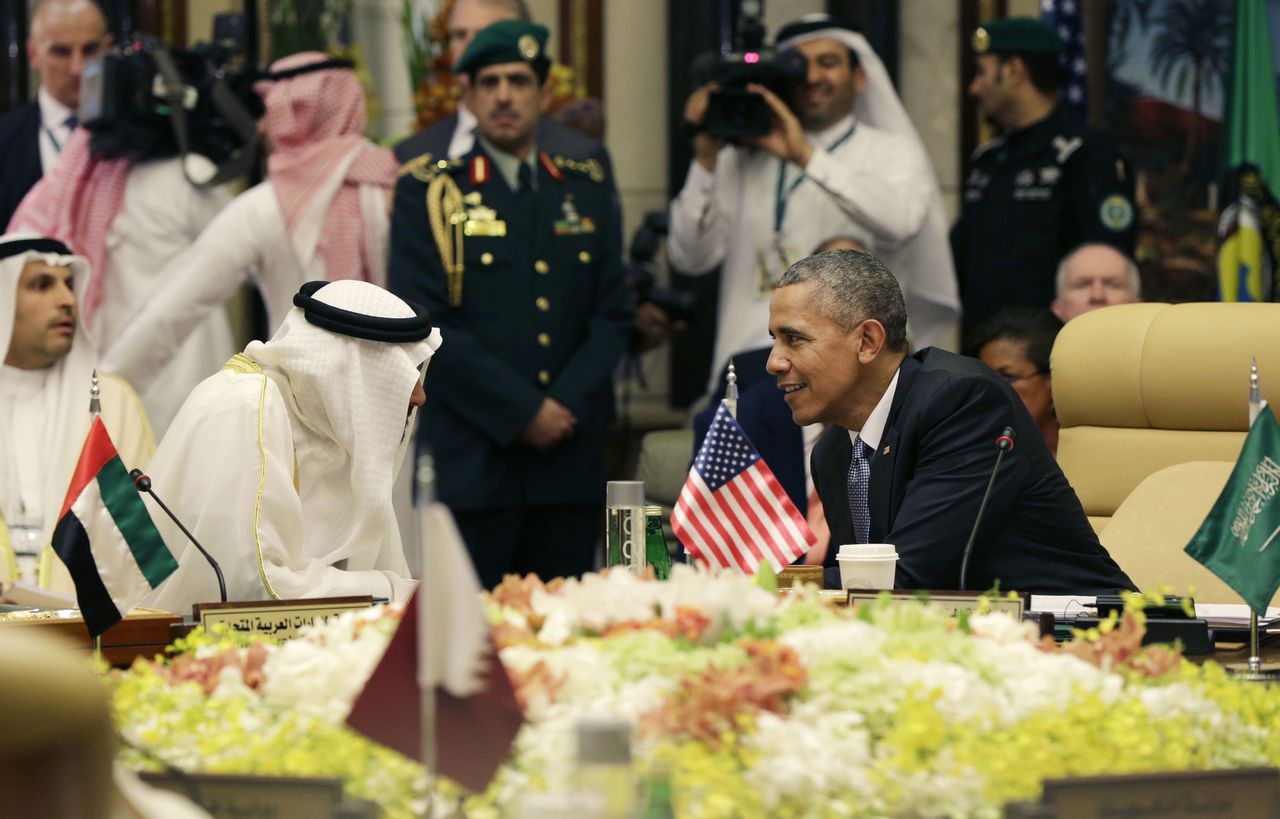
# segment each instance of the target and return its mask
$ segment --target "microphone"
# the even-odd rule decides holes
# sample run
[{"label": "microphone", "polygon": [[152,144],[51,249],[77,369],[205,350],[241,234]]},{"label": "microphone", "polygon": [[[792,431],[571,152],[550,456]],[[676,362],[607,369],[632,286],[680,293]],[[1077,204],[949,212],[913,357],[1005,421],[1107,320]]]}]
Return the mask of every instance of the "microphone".
[{"label": "microphone", "polygon": [[158,505],[199,551],[210,565],[215,573],[218,582],[221,602],[227,602],[227,594],[223,573],[217,561],[196,539],[192,534],[159,497],[153,492],[151,479],[139,469],[135,468],[129,472],[129,476],[137,490],[141,493],[149,494]]},{"label": "microphone", "polygon": [[1016,435],[1013,427],[1007,426],[1001,432],[995,441],[998,451],[996,462],[993,468],[972,529],[964,550],[960,570],[960,590],[966,590],[967,570],[973,547],[989,498],[993,488],[996,475],[1004,455],[1013,449]]}]

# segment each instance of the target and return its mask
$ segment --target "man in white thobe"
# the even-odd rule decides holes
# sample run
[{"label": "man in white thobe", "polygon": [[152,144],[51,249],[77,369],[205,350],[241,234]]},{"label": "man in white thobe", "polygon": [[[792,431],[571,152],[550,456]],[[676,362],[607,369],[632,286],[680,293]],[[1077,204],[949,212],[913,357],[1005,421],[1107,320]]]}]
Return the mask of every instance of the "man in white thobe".
[{"label": "man in white thobe", "polygon": [[[57,241],[31,233],[0,236],[0,341],[7,351],[0,372],[0,580],[22,579],[69,593],[73,588],[65,568],[48,545],[91,422],[90,396],[97,353],[79,317],[78,295],[88,278],[88,262]],[[138,398],[125,381],[107,373],[99,373],[101,416],[127,468],[144,467],[154,449],[151,429]]]},{"label": "man in white thobe", "polygon": [[[270,342],[254,342],[193,391],[157,450],[150,472],[155,491],[222,566],[230,601],[367,594],[403,602],[413,589],[392,505],[392,489],[418,408],[426,398],[421,385],[427,362],[441,342],[426,313],[371,283],[355,280],[307,283],[294,298],[294,306]],[[179,570],[161,585],[146,604],[176,611],[219,598],[213,569],[149,498],[153,518],[179,562]]]}]

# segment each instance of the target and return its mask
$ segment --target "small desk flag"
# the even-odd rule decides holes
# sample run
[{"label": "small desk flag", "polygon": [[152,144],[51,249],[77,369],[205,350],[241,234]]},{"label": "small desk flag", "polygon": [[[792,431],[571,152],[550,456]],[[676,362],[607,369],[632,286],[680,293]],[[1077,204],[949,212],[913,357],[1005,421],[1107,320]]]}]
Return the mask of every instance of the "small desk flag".
[{"label": "small desk flag", "polygon": [[79,607],[91,637],[100,636],[177,569],[177,563],[164,543],[117,452],[101,419],[94,417],[52,537],[52,547],[66,565],[74,583]]},{"label": "small desk flag", "polygon": [[1280,431],[1270,407],[1263,406],[1245,440],[1241,453],[1224,489],[1185,551],[1217,575],[1237,592],[1259,616],[1263,616],[1280,583],[1280,471]]},{"label": "small desk flag", "polygon": [[754,574],[761,563],[768,563],[776,574],[818,542],[806,522],[723,402],[718,409],[671,515],[673,530],[691,557],[707,568],[734,568],[746,574]]}]

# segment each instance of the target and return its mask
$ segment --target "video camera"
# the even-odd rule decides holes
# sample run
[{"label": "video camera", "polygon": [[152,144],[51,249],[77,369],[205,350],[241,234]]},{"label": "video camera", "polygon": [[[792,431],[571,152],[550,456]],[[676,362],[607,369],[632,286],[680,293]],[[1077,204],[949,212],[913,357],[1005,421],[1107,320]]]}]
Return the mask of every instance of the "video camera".
[{"label": "video camera", "polygon": [[214,20],[214,42],[201,42],[188,49],[173,49],[149,35],[139,35],[84,68],[79,119],[90,132],[91,151],[97,156],[142,161],[198,153],[219,166],[214,178],[193,185],[216,185],[248,172],[255,159],[258,145],[257,120],[265,110],[252,86],[257,74],[245,47],[246,16],[238,14],[220,14]]},{"label": "video camera", "polygon": [[[709,56],[713,65],[708,72],[705,66],[706,58],[700,58],[704,65],[702,72],[720,85],[710,96],[702,127],[713,136],[734,143],[745,138],[763,136],[773,128],[773,114],[763,97],[745,89],[748,84],[761,84],[785,101],[789,98],[791,85],[804,79],[807,73],[807,61],[803,55],[793,49],[780,52],[764,47],[765,28],[759,14],[742,14],[735,31],[735,52]],[[695,65],[695,74],[700,73]]]},{"label": "video camera", "polygon": [[628,254],[630,262],[623,267],[624,277],[634,293],[638,303],[649,302],[663,310],[672,321],[689,321],[697,304],[697,295],[691,292],[659,286],[654,275],[646,266],[656,258],[661,238],[668,234],[668,213],[664,210],[648,212],[641,225],[633,235]]}]

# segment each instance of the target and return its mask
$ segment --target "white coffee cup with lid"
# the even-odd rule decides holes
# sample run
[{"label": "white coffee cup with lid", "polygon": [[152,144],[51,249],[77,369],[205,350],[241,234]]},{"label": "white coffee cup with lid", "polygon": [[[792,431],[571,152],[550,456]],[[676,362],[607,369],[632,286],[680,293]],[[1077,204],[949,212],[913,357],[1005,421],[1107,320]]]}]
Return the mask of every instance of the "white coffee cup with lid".
[{"label": "white coffee cup with lid", "polygon": [[836,559],[840,570],[842,589],[892,589],[894,585],[896,565],[898,557],[894,544],[845,544],[840,546]]}]

